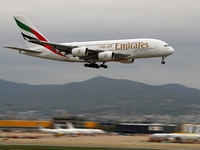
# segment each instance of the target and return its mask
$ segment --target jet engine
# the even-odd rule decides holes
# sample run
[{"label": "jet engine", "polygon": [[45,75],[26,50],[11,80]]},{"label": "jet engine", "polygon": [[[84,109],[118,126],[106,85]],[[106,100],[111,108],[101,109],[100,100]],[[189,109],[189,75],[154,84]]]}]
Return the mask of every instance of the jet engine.
[{"label": "jet engine", "polygon": [[134,61],[134,59],[129,59],[125,60],[121,60],[120,63],[125,63],[126,64],[135,62]]},{"label": "jet engine", "polygon": [[104,61],[113,60],[114,58],[114,52],[110,51],[106,51],[108,52],[101,52],[98,54],[98,58],[100,61]]},{"label": "jet engine", "polygon": [[89,55],[88,54],[88,49],[85,47],[80,47],[76,48],[73,48],[72,51],[72,55],[75,56],[81,57]]}]

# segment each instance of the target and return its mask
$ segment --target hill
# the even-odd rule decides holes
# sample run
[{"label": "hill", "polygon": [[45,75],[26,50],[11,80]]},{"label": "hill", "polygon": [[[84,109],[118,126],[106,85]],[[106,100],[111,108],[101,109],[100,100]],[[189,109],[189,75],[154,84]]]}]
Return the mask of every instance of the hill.
[{"label": "hill", "polygon": [[181,85],[175,84],[170,84],[158,86],[147,85],[147,84],[121,79],[113,79],[102,77],[97,77],[86,81],[70,83],[62,85],[37,85],[21,84],[0,80],[0,98],[1,106],[0,104],[1,113],[5,112],[5,105],[11,102],[12,106],[12,110],[17,111],[40,110],[49,115],[51,115],[52,110],[59,109],[65,110],[69,113],[74,114],[90,113],[98,115],[113,114],[121,115],[123,114],[130,115],[134,113],[141,114],[167,114],[174,115],[183,114],[183,108],[188,108],[189,113],[199,113],[200,101],[199,102],[200,92],[198,89],[190,88]]}]

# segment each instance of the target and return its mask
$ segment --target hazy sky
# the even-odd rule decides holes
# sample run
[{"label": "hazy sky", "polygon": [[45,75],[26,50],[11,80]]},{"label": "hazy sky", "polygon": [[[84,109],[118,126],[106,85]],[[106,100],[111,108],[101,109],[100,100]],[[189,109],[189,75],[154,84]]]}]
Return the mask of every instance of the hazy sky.
[{"label": "hazy sky", "polygon": [[[0,44],[1,48],[0,61],[0,79],[12,81],[20,83],[39,84],[62,84],[70,82],[82,81],[97,76],[103,76],[111,78],[124,79],[132,80],[154,85],[170,83],[177,83],[200,89],[200,8],[200,0],[169,0],[165,1],[159,0],[84,0],[36,0],[32,1],[24,0],[1,0],[0,3],[0,36]],[[125,39],[132,38],[154,38],[164,40],[176,50],[174,54],[166,58],[166,65],[161,65],[161,58],[140,59],[136,59],[133,64],[108,63],[109,69],[98,69],[85,68],[82,63],[76,63],[60,62],[31,57],[20,54],[16,51],[3,48],[3,46],[11,46],[26,47],[25,43],[13,18],[14,15],[24,15],[52,42],[92,41],[97,40]]]}]

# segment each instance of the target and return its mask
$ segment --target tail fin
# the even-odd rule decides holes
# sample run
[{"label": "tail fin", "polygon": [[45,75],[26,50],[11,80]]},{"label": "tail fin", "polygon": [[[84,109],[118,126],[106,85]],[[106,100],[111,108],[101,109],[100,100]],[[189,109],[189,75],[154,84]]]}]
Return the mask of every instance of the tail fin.
[{"label": "tail fin", "polygon": [[23,37],[25,39],[26,43],[29,48],[37,47],[40,45],[28,42],[28,40],[38,40],[48,42],[47,38],[46,38],[40,33],[38,29],[31,24],[25,17],[21,16],[14,16],[14,18],[18,26],[19,27]]},{"label": "tail fin", "polygon": [[200,127],[198,126],[195,133],[198,134],[200,134]]},{"label": "tail fin", "polygon": [[40,129],[45,129],[42,125],[41,123],[37,123],[39,129],[42,130]]},{"label": "tail fin", "polygon": [[58,124],[54,124],[54,127],[57,129],[62,129]]},{"label": "tail fin", "polygon": [[66,122],[67,128],[71,129],[75,129],[74,125],[72,123]]}]

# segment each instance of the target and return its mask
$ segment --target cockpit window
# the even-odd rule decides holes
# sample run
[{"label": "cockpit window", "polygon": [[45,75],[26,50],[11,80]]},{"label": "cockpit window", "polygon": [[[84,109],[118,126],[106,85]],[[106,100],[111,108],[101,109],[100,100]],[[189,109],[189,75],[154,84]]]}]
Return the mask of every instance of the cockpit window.
[{"label": "cockpit window", "polygon": [[168,47],[170,45],[164,45],[164,47]]}]

